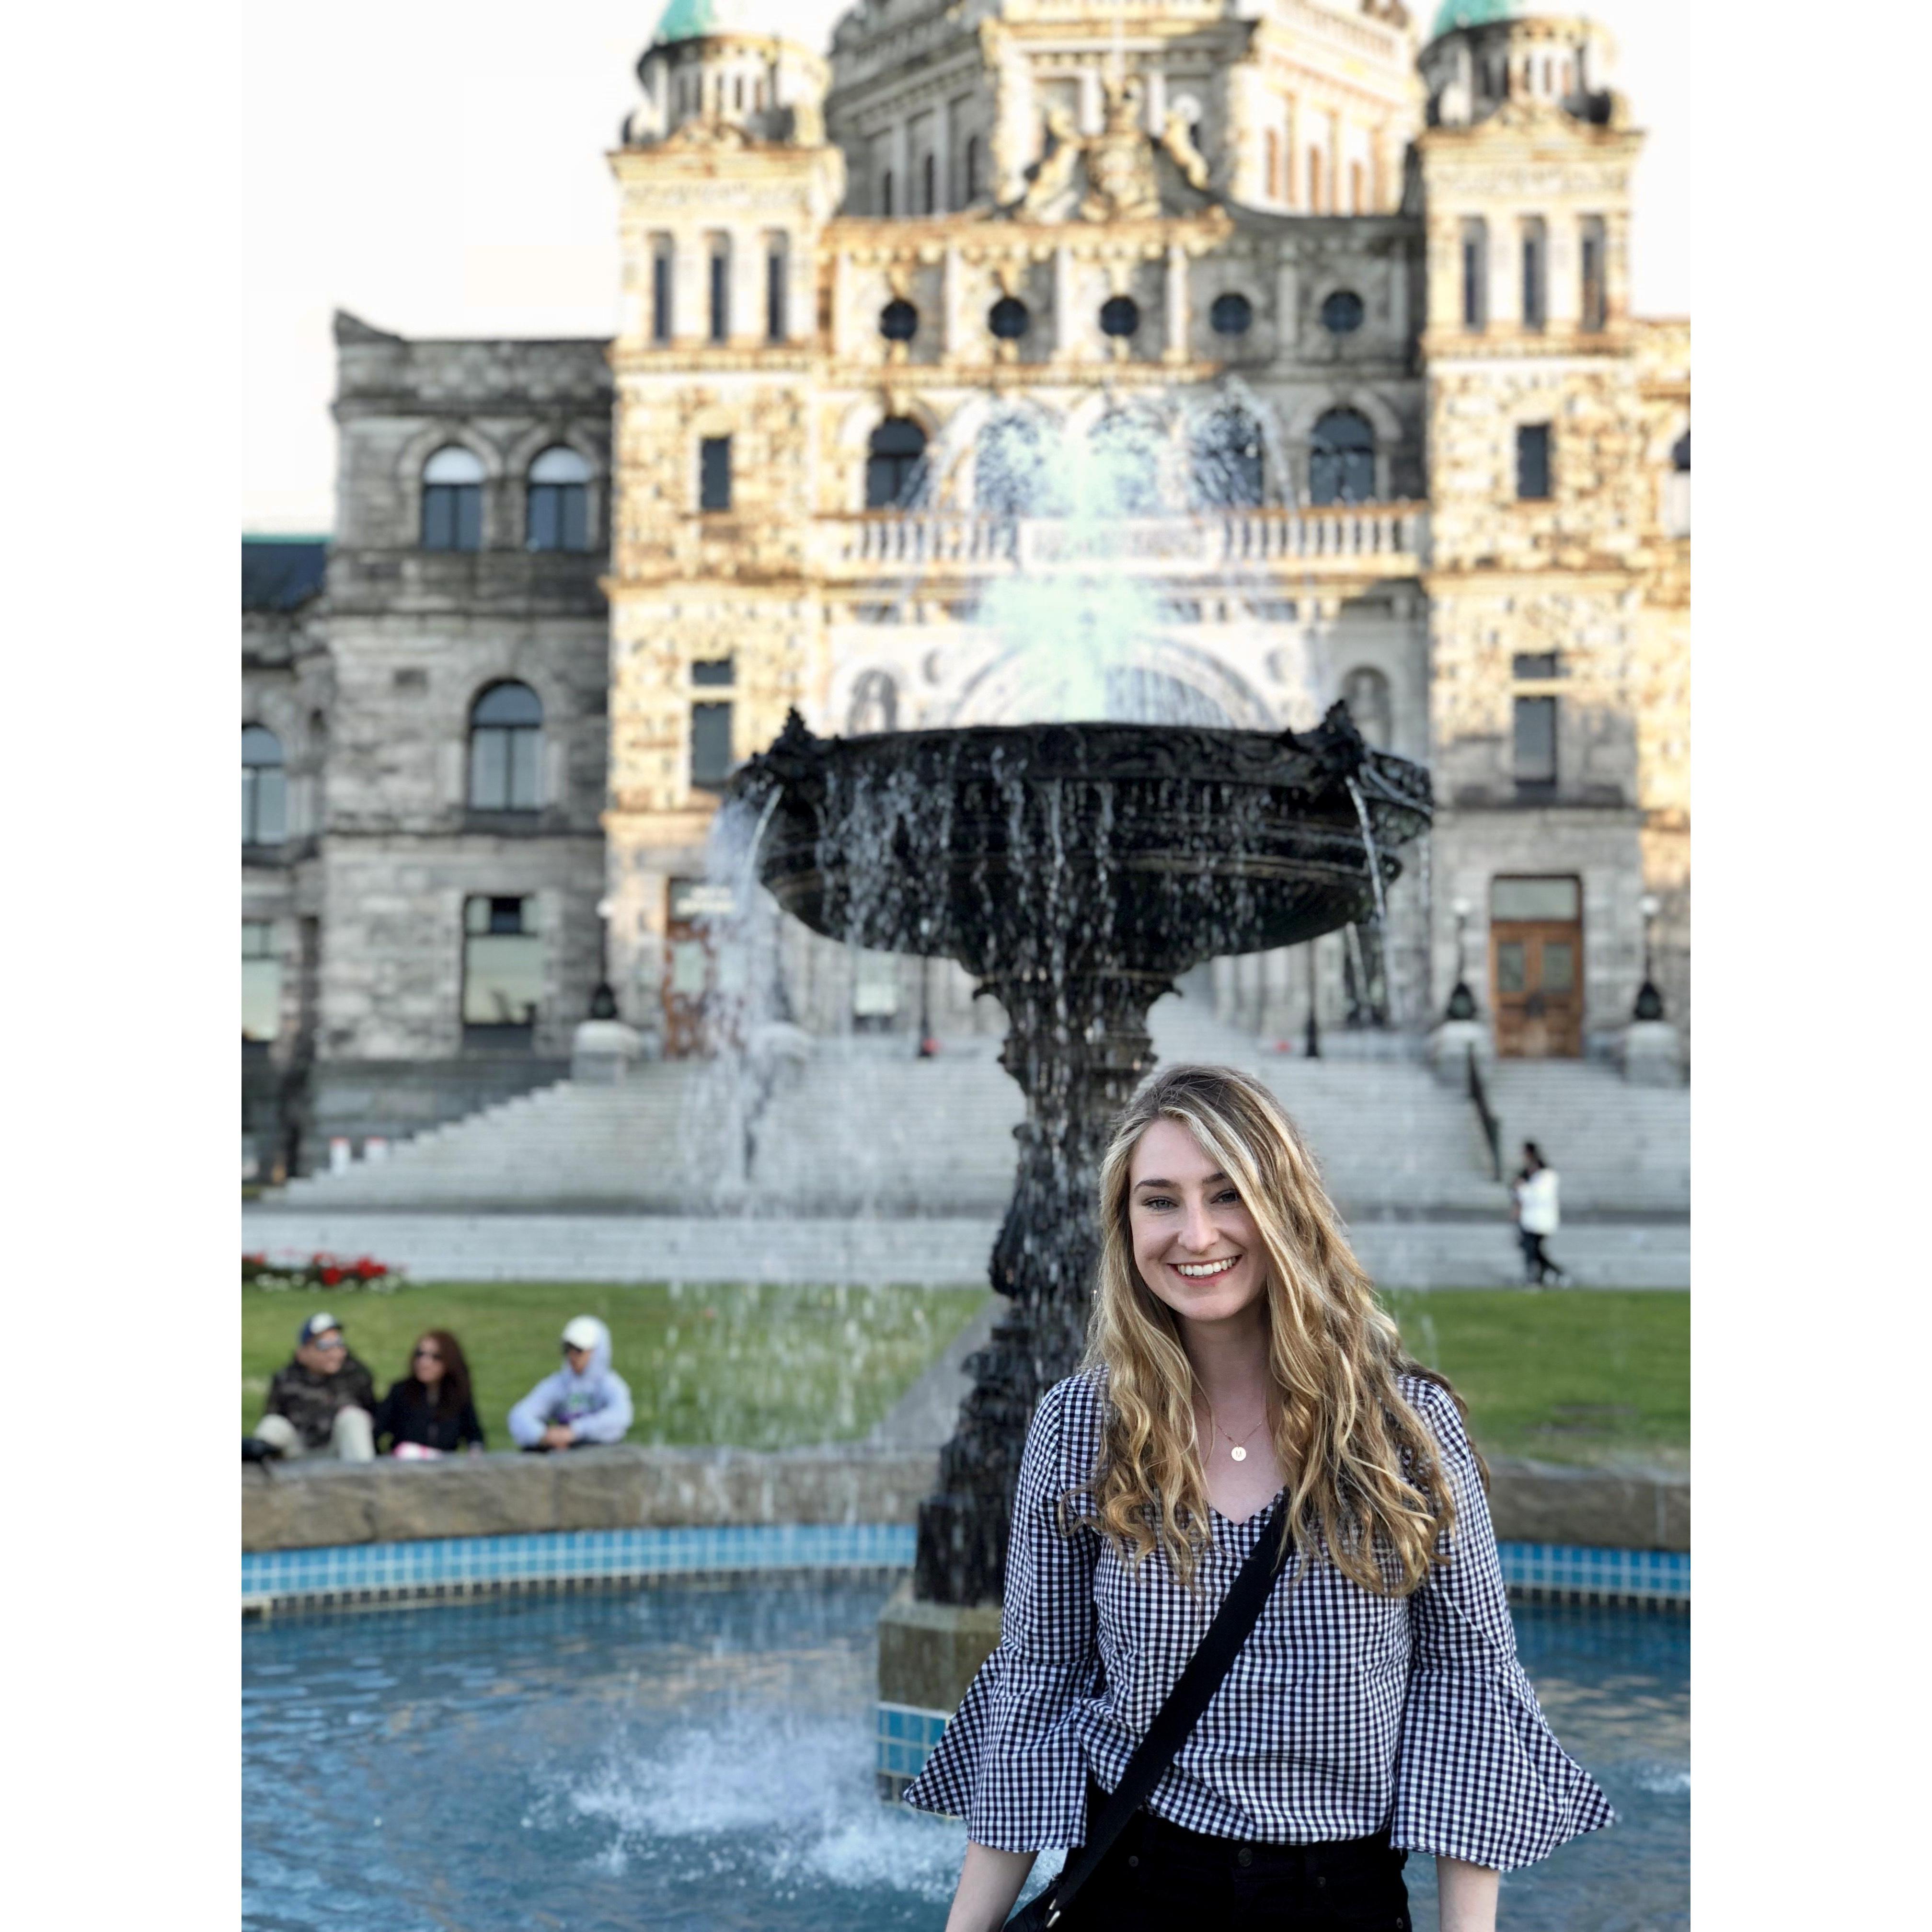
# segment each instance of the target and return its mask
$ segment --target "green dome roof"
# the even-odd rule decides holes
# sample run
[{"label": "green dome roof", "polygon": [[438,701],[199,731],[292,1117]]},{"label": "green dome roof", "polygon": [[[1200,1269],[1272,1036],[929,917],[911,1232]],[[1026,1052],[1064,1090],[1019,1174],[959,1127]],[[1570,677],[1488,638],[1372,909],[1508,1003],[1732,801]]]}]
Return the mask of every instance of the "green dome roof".
[{"label": "green dome roof", "polygon": [[[1433,23],[1432,39],[1455,30],[1521,16],[1533,10],[1522,0],[1444,0]],[[682,0],[673,0],[674,7],[682,3]]]},{"label": "green dome roof", "polygon": [[712,29],[716,11],[711,0],[670,0],[658,24],[654,39],[662,44],[703,37]]}]

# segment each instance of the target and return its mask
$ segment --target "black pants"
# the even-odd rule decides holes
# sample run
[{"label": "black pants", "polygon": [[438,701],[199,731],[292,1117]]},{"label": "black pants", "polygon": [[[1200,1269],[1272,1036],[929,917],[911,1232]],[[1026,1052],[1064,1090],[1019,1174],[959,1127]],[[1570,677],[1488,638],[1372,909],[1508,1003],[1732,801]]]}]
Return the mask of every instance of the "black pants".
[{"label": "black pants", "polygon": [[1520,1228],[1520,1240],[1523,1251],[1526,1282],[1540,1285],[1550,1276],[1561,1279],[1563,1271],[1544,1248],[1544,1235]]},{"label": "black pants", "polygon": [[1391,1850],[1387,1835],[1299,1846],[1240,1842],[1190,1832],[1143,1811],[1138,1813],[1075,1900],[1062,1924],[1070,1932],[1410,1932],[1411,1922],[1402,1868],[1406,1855]]}]

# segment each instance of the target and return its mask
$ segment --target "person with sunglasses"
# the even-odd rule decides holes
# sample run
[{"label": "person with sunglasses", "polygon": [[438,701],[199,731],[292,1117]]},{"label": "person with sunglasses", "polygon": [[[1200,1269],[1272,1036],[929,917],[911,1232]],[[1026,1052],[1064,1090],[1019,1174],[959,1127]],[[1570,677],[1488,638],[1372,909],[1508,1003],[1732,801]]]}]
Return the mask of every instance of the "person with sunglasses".
[{"label": "person with sunglasses", "polygon": [[509,1412],[507,1427],[521,1450],[540,1453],[622,1442],[633,1421],[633,1404],[627,1384],[611,1367],[611,1339],[607,1326],[596,1317],[580,1315],[566,1324],[560,1337],[563,1366],[538,1382]]},{"label": "person with sunglasses", "polygon": [[340,1322],[331,1314],[317,1312],[302,1324],[293,1358],[271,1380],[262,1419],[256,1426],[254,1438],[276,1455],[290,1460],[314,1455],[332,1456],[348,1462],[374,1460],[373,1415],[376,1406],[370,1371],[349,1352]]},{"label": "person with sunglasses", "polygon": [[424,1333],[416,1342],[404,1376],[392,1384],[375,1414],[374,1431],[377,1441],[389,1440],[392,1455],[404,1460],[436,1457],[461,1450],[478,1454],[486,1447],[485,1436],[474,1408],[470,1376],[461,1347],[452,1334],[438,1329]]}]

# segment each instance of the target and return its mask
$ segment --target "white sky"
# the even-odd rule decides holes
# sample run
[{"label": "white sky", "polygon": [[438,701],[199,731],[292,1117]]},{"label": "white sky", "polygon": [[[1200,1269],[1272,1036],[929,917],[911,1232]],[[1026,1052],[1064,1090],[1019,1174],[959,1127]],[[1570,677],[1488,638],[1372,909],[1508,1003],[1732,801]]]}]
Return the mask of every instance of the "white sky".
[{"label": "white sky", "polygon": [[[638,92],[633,70],[661,10],[660,1],[574,0],[544,10],[501,0],[337,0],[324,16],[305,8],[256,7],[236,16],[249,83],[238,97],[243,149],[256,164],[239,182],[246,258],[244,530],[325,532],[333,524],[332,313],[344,307],[379,327],[412,335],[602,335],[613,329],[617,274],[615,191],[604,158]],[[1616,76],[1649,137],[1636,176],[1632,246],[1635,305],[1647,314],[1687,314],[1691,308],[1693,68],[1682,52],[1687,0],[1598,0],[1587,10],[1610,26],[1621,51]],[[822,48],[845,0],[790,0],[782,11],[800,38]]]}]

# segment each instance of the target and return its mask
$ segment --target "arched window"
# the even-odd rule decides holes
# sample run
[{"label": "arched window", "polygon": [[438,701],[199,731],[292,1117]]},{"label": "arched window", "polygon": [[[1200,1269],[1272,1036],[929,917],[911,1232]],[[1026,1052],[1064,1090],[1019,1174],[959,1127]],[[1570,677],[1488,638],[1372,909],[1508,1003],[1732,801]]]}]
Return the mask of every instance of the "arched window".
[{"label": "arched window", "polygon": [[260,724],[245,724],[242,728],[242,842],[244,846],[280,845],[286,839],[286,778],[283,748],[277,734]]},{"label": "arched window", "polygon": [[1034,421],[1022,415],[1007,415],[994,418],[980,436],[975,450],[974,483],[976,506],[982,512],[1000,515],[1016,516],[1042,514],[1048,508],[1052,491],[1039,428]]},{"label": "arched window", "polygon": [[494,812],[536,810],[540,802],[539,778],[542,707],[536,692],[521,682],[503,682],[488,688],[476,702],[470,718],[468,802],[472,809]]},{"label": "arched window", "polygon": [[577,451],[560,444],[544,450],[533,461],[528,474],[526,544],[530,550],[583,551],[589,548],[588,487],[592,473],[590,466]]},{"label": "arched window", "polygon": [[1258,506],[1264,500],[1264,461],[1262,429],[1253,417],[1238,406],[1231,405],[1216,412],[1198,430],[1194,441],[1193,466],[1196,492],[1202,502],[1217,507]]},{"label": "arched window", "polygon": [[1392,700],[1389,682],[1385,674],[1376,668],[1364,666],[1351,670],[1342,682],[1342,699],[1359,732],[1372,748],[1385,750],[1389,748],[1393,734]]},{"label": "arched window", "polygon": [[423,470],[421,547],[426,550],[476,551],[482,548],[483,464],[474,452],[459,445],[447,445],[432,454]]},{"label": "arched window", "polygon": [[1314,504],[1355,503],[1372,500],[1375,494],[1375,438],[1372,425],[1358,412],[1346,409],[1328,411],[1316,422],[1311,437],[1310,496]]},{"label": "arched window", "polygon": [[866,480],[866,503],[868,509],[903,508],[912,503],[922,488],[925,482],[926,436],[916,424],[904,418],[890,418],[880,423],[869,437]]},{"label": "arched window", "polygon": [[892,731],[897,728],[897,688],[891,674],[875,668],[865,672],[856,680],[848,713],[847,736]]},{"label": "arched window", "polygon": [[1158,515],[1161,509],[1157,447],[1150,424],[1123,410],[1114,410],[1102,418],[1089,437],[1090,475],[1095,487],[1096,506],[1101,512],[1132,516]]}]

